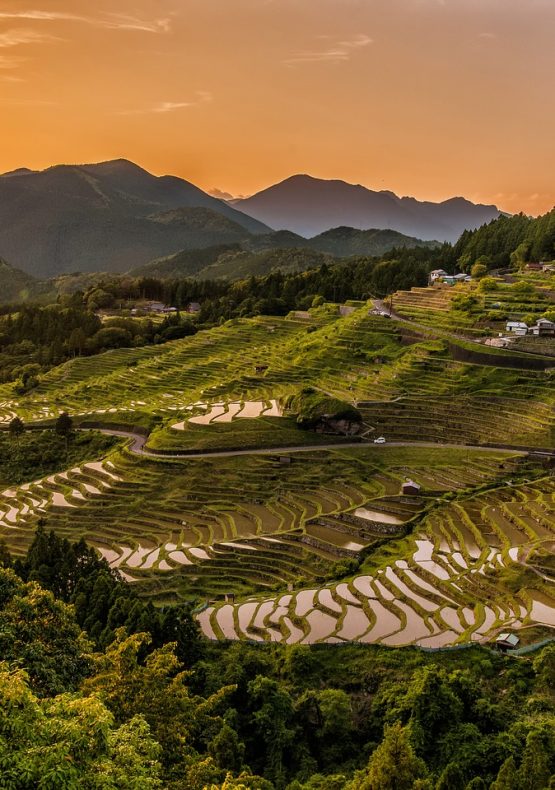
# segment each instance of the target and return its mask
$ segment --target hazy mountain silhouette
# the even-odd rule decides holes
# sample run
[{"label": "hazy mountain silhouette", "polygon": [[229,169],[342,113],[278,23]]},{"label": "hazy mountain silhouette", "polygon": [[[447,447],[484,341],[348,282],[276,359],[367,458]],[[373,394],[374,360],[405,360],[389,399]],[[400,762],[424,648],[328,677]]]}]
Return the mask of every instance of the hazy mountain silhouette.
[{"label": "hazy mountain silhouette", "polygon": [[69,271],[125,271],[161,255],[166,255],[188,247],[201,247],[237,241],[253,233],[267,233],[270,229],[224,202],[213,198],[185,180],[171,176],[156,177],[126,159],[90,165],[59,165],[38,173],[22,169],[0,176],[0,253],[13,265],[38,277],[46,277]]},{"label": "hazy mountain silhouette", "polygon": [[232,205],[277,230],[287,229],[306,237],[311,237],[338,226],[345,226],[364,230],[374,228],[395,230],[405,234],[423,239],[436,239],[442,241],[455,241],[465,229],[473,229],[498,217],[500,213],[496,206],[478,205],[458,196],[440,203],[422,202],[410,197],[400,197],[389,191],[376,192],[359,185],[353,185],[340,180],[324,180],[305,175],[295,175],[248,198],[232,201]]},{"label": "hazy mountain silhouette", "polygon": [[351,256],[379,256],[395,247],[438,246],[438,242],[424,242],[390,230],[373,230],[363,231],[342,227],[325,232],[311,239],[306,239],[289,231],[279,231],[269,234],[252,236],[240,243],[219,245],[195,250],[184,250],[172,255],[156,259],[130,271],[131,276],[148,276],[162,278],[194,277],[209,279],[217,278],[236,279],[253,275],[262,275],[278,269],[284,272],[302,271],[320,266],[324,262],[333,263],[333,258],[347,258]]}]

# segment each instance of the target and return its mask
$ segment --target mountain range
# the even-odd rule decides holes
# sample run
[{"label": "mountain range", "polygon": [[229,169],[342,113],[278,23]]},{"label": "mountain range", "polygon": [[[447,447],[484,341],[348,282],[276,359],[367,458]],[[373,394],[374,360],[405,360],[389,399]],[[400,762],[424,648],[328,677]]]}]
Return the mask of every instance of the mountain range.
[{"label": "mountain range", "polygon": [[171,176],[155,176],[128,160],[121,159],[96,164],[58,165],[39,172],[22,168],[0,176],[0,255],[13,266],[41,280],[69,272],[125,272],[183,251],[232,244],[252,252],[297,247],[343,257],[351,255],[379,255],[395,246],[414,246],[422,244],[421,239],[455,239],[463,229],[471,229],[500,215],[495,206],[477,206],[459,197],[441,204],[421,203],[411,198],[399,198],[388,192],[376,192],[339,181],[324,181],[306,176],[295,176],[249,198],[233,202],[217,199],[185,180]]},{"label": "mountain range", "polygon": [[311,237],[338,226],[347,226],[364,230],[371,228],[390,229],[419,238],[455,242],[464,230],[472,230],[496,218],[501,214],[495,205],[474,204],[463,198],[457,197],[438,203],[417,200],[411,197],[400,197],[389,191],[374,191],[360,185],[355,185],[339,180],[324,180],[305,175],[295,175],[250,197],[231,201],[233,206],[275,229],[287,229],[306,237]]},{"label": "mountain range", "polygon": [[210,196],[185,180],[170,176],[156,177],[126,159],[97,164],[76,166],[61,165],[39,172],[22,169],[0,176],[0,254],[14,266],[40,278],[73,271],[109,271],[122,272],[156,257],[184,249],[238,241],[253,234],[270,232],[270,228],[224,202]]}]

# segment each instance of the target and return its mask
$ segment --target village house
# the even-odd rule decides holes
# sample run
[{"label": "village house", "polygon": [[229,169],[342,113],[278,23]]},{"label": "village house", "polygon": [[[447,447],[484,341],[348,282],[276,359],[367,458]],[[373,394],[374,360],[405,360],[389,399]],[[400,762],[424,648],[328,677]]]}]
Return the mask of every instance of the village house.
[{"label": "village house", "polygon": [[439,282],[452,286],[462,282],[470,282],[472,278],[470,275],[463,273],[458,273],[460,274],[452,275],[446,274],[440,277]]},{"label": "village house", "polygon": [[512,334],[520,336],[525,336],[528,332],[528,327],[526,323],[517,321],[508,321],[506,324],[506,331]]},{"label": "village house", "polygon": [[201,308],[201,305],[197,302],[190,302],[187,308],[187,312],[190,313],[196,313],[200,312]]},{"label": "village house", "polygon": [[163,313],[166,307],[164,303],[156,301],[152,301],[146,303],[143,308],[146,311],[150,313]]},{"label": "village house", "polygon": [[544,318],[540,318],[535,325],[530,328],[531,333],[536,336],[555,336],[555,322],[549,320]]},{"label": "village house", "polygon": [[442,269],[437,269],[430,272],[429,279],[432,284],[438,280],[448,275],[446,271]]}]

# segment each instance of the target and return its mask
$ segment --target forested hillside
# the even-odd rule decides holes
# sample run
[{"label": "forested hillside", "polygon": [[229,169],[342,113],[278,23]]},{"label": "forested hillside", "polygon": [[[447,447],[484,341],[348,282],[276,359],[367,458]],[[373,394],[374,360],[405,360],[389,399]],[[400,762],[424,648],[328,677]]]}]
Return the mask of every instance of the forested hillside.
[{"label": "forested hillside", "polygon": [[462,270],[469,271],[473,263],[479,260],[490,268],[506,267],[510,265],[518,266],[529,261],[552,261],[555,257],[555,209],[542,216],[533,218],[520,214],[509,217],[503,216],[473,231],[464,231],[453,248],[453,256]]},{"label": "forested hillside", "polygon": [[0,644],[3,660],[0,666],[0,756],[3,787],[29,790],[37,788],[166,788],[176,790],[306,790],[546,790],[555,780],[555,648],[550,645],[529,658],[511,658],[477,647],[456,653],[428,654],[408,648],[400,651],[364,646],[210,645],[200,640],[187,609],[158,611],[141,603],[126,584],[82,543],[69,545],[40,529],[25,559],[11,568],[10,556],[2,552],[0,574]]}]

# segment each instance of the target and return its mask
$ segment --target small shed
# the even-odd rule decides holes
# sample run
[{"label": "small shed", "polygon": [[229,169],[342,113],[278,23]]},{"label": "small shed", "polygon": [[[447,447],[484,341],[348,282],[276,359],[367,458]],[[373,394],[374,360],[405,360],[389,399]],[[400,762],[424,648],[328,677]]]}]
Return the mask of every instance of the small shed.
[{"label": "small shed", "polygon": [[497,638],[495,643],[498,648],[503,651],[513,649],[517,647],[520,641],[519,637],[513,634],[507,632],[499,635]]},{"label": "small shed", "polygon": [[408,495],[417,495],[420,493],[421,487],[419,484],[414,481],[409,479],[403,483],[402,488],[402,493]]},{"label": "small shed", "polygon": [[190,302],[187,308],[187,312],[190,313],[196,313],[200,312],[201,308],[201,305],[197,302]]}]

